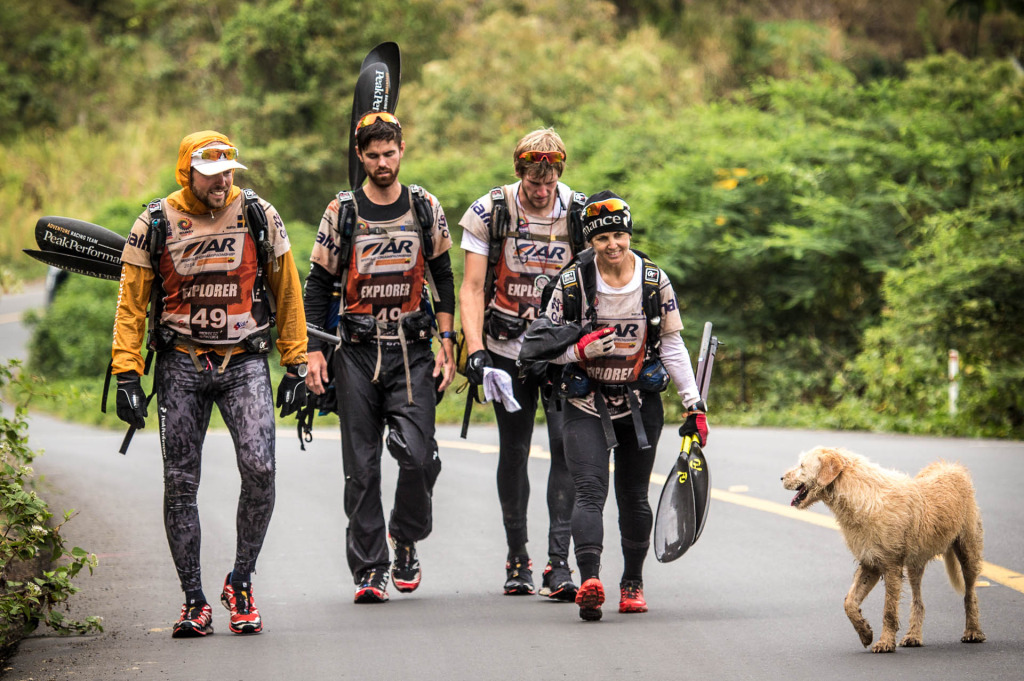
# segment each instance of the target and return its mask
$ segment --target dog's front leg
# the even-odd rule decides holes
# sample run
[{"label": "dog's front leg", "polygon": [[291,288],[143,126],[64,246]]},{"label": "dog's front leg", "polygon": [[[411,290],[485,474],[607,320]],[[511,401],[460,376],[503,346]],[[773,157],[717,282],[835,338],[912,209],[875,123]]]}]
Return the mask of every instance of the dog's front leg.
[{"label": "dog's front leg", "polygon": [[887,566],[883,575],[885,583],[885,595],[883,613],[883,627],[879,639],[872,648],[872,652],[878,653],[895,651],[895,638],[899,625],[899,603],[902,585],[903,569],[902,565],[895,566]]},{"label": "dog's front leg", "polygon": [[862,643],[866,647],[871,644],[873,637],[873,632],[870,626],[862,614],[860,607],[864,600],[877,583],[880,577],[880,572],[866,567],[862,564],[858,568],[855,574],[853,582],[844,602],[844,607],[847,615],[858,634]]}]

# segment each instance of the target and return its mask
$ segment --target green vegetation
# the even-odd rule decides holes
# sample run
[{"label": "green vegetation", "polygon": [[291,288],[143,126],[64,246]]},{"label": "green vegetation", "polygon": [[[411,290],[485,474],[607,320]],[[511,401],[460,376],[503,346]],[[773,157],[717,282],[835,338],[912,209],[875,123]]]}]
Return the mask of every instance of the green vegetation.
[{"label": "green vegetation", "polygon": [[[1023,56],[1020,4],[892,0],[881,13],[864,3],[791,0],[763,9],[762,3],[564,0],[331,3],[320,0],[269,0],[247,3],[153,0],[48,0],[37,12],[0,8],[5,60],[0,83],[15,93],[0,139],[0,264],[28,277],[43,273],[17,250],[31,245],[34,220],[42,214],[69,214],[125,232],[148,198],[172,191],[177,142],[191,130],[212,127],[232,135],[250,169],[238,176],[282,210],[300,263],[307,258],[315,226],[329,198],[346,184],[347,124],[356,68],[368,48],[383,39],[400,42],[404,63],[399,111],[409,145],[401,179],[423,184],[440,197],[453,227],[471,202],[495,184],[511,180],[510,148],[525,131],[552,124],[570,147],[565,181],[580,191],[612,188],[632,204],[637,227],[635,242],[667,270],[679,295],[688,344],[694,351],[704,320],[712,320],[721,342],[712,397],[715,422],[874,429],[1017,438],[1024,436],[1024,354],[1014,330],[1024,321],[1021,235],[1024,80],[1010,58]],[[95,414],[113,311],[112,288],[74,276],[38,327],[29,366],[54,380],[79,413]],[[946,354],[952,347],[963,357],[959,412],[947,413]],[[446,422],[460,419],[462,395],[448,395],[439,413]],[[8,49],[37,59],[8,58]],[[75,20],[51,21],[61,11]]]},{"label": "green vegetation", "polygon": [[80,622],[67,618],[61,608],[78,589],[70,581],[85,567],[91,572],[97,564],[97,557],[78,547],[68,549],[60,533],[62,528],[74,515],[73,511],[64,512],[62,521],[55,522],[46,502],[33,491],[29,484],[33,476],[31,464],[36,455],[28,445],[26,416],[29,399],[38,393],[38,387],[25,377],[16,377],[17,361],[0,366],[0,394],[6,394],[13,383],[21,397],[14,402],[13,415],[6,411],[0,418],[0,549],[0,659],[5,659],[12,646],[41,623],[61,633],[84,633],[103,630],[99,618],[89,617]]}]

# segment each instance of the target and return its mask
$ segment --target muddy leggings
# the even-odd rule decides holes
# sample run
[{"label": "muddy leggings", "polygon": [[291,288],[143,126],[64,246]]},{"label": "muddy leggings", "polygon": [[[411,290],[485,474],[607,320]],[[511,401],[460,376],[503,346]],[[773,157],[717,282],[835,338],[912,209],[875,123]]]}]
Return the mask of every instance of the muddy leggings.
[{"label": "muddy leggings", "polygon": [[236,575],[249,575],[253,570],[265,537],[275,503],[275,427],[273,398],[266,355],[247,354],[232,358],[223,374],[217,374],[218,355],[211,364],[202,357],[203,371],[199,373],[188,355],[177,350],[157,354],[156,373],[158,410],[164,469],[164,506],[165,528],[174,564],[184,591],[201,590],[200,548],[201,536],[197,497],[200,479],[203,444],[213,405],[217,405],[234,442],[241,483],[236,519],[237,542],[234,569]]},{"label": "muddy leggings", "polygon": [[[589,414],[565,402],[564,435],[566,458],[575,486],[575,505],[572,516],[572,534],[581,580],[597,577],[604,543],[603,512],[610,483],[609,460],[610,454],[599,416]],[[641,579],[643,563],[649,549],[653,515],[648,499],[651,473],[664,420],[663,406],[659,395],[646,395],[640,413],[651,448],[644,450],[639,448],[631,416],[613,419],[615,434],[619,445],[615,450],[614,487],[619,513],[619,525],[624,562],[623,579]]]}]

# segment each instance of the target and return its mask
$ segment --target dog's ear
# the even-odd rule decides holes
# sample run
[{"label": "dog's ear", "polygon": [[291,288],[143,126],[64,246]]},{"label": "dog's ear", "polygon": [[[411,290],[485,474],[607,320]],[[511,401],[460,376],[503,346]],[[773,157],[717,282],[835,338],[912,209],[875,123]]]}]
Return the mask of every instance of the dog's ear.
[{"label": "dog's ear", "polygon": [[817,482],[820,487],[825,487],[834,481],[842,471],[845,462],[841,454],[834,449],[821,448],[819,455],[820,465],[817,476]]}]

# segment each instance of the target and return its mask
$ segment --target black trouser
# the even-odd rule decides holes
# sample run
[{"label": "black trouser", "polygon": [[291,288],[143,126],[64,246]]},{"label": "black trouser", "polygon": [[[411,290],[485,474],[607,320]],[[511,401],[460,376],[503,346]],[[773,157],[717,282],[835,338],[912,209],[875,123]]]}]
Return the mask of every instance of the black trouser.
[{"label": "black trouser", "polygon": [[[413,400],[410,406],[407,397],[407,383],[401,348],[396,344],[384,343],[381,348],[381,364],[377,382],[372,381],[379,351],[375,342],[343,344],[335,356],[335,371],[342,442],[343,469],[345,476],[344,506],[349,522],[346,539],[348,563],[357,584],[365,569],[389,565],[388,534],[407,543],[425,539],[432,530],[432,490],[440,469],[435,433],[435,393],[432,373],[434,361],[429,342],[417,341],[407,345]],[[389,428],[387,448],[399,466],[393,509],[386,530],[382,504],[381,467],[384,426]]]},{"label": "black trouser", "polygon": [[[603,548],[603,511],[609,488],[609,458],[610,454],[599,416],[589,414],[565,401],[564,433],[566,458],[575,488],[575,505],[572,515],[572,534],[581,580],[597,577]],[[653,515],[648,499],[651,473],[664,420],[663,406],[659,394],[645,394],[640,412],[650,447],[644,451],[639,448],[631,416],[627,415],[613,420],[615,434],[619,444],[615,451],[614,487],[619,513],[619,526],[625,563],[624,578],[641,579],[643,561],[649,549]]]},{"label": "black trouser", "polygon": [[268,528],[275,502],[275,431],[274,404],[266,355],[247,354],[232,357],[224,373],[216,372],[222,360],[218,354],[200,358],[204,371],[197,370],[188,354],[172,350],[158,353],[155,375],[165,488],[164,504],[165,528],[175,566],[184,592],[201,590],[200,551],[201,530],[197,503],[203,443],[215,402],[233,439],[241,482],[236,519],[237,542],[234,573],[247,576],[253,571]]},{"label": "black trouser", "polygon": [[[540,387],[536,380],[518,380],[518,369],[514,359],[492,355],[494,367],[506,371],[513,379],[513,395],[523,409],[511,413],[495,401],[495,412],[499,433],[500,448],[497,475],[497,486],[509,552],[520,550],[528,542],[527,509],[530,492],[528,473],[528,461],[536,411],[539,402],[547,406],[546,400],[539,399]],[[573,484],[566,465],[562,429],[562,412],[554,409],[545,412],[551,460],[547,486],[547,501],[549,517],[548,556],[567,560],[571,535],[571,519],[574,500]]]}]

